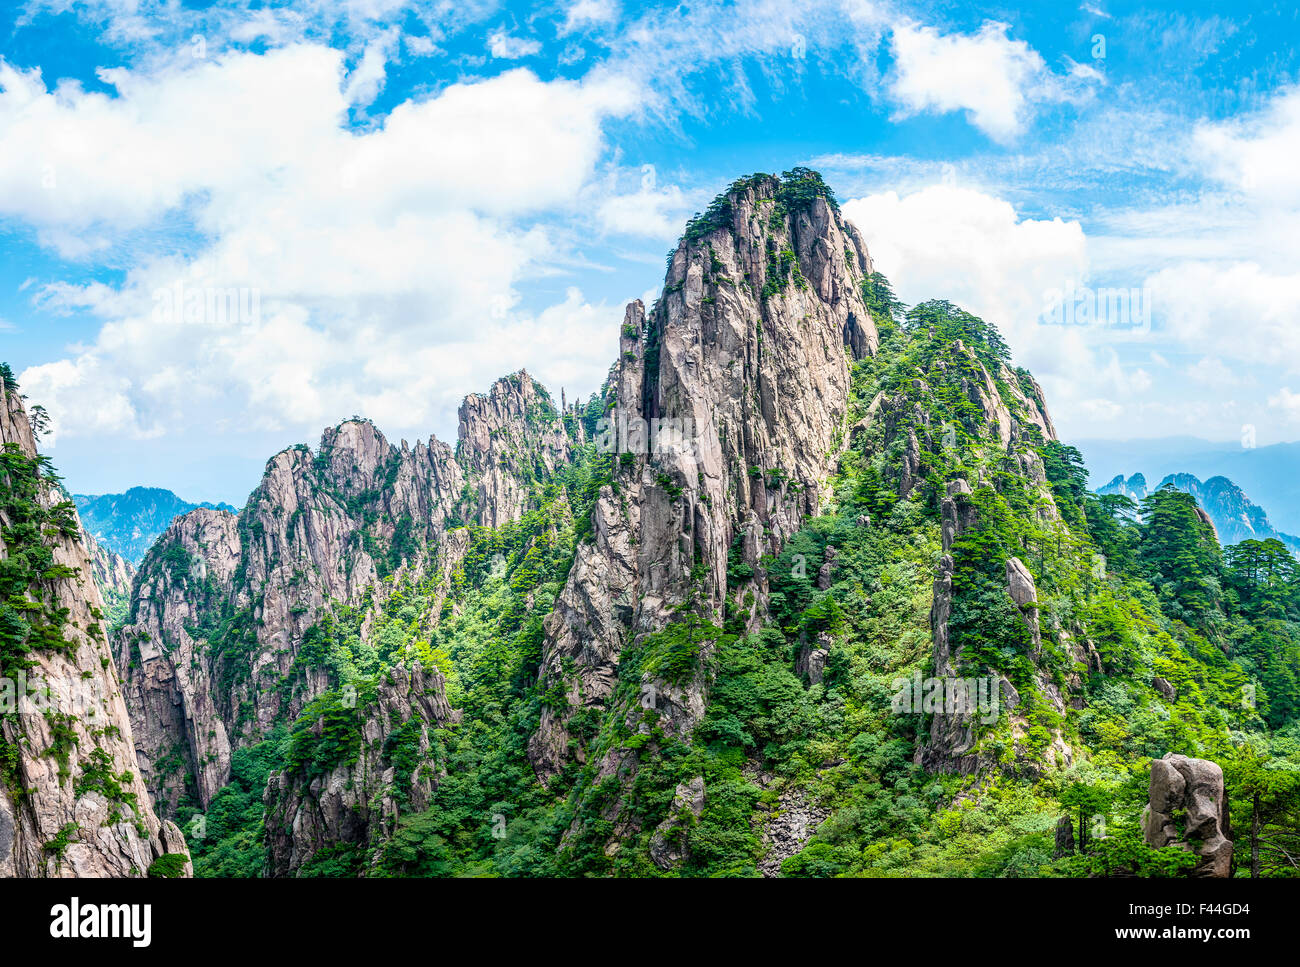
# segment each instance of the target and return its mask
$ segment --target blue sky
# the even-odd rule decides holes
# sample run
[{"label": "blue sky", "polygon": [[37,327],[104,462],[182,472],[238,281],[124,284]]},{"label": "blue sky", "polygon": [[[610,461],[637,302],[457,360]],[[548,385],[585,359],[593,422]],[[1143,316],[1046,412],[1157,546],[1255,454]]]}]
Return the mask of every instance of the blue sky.
[{"label": "blue sky", "polygon": [[[1057,426],[1068,439],[1189,435],[1235,441],[1251,426],[1258,445],[1300,438],[1300,163],[1297,10],[1274,4],[909,4],[865,2],[652,5],[593,0],[548,4],[408,3],[397,0],[279,4],[34,0],[0,15],[0,353],[56,423],[46,445],[75,492],[108,492],[139,484],[170,487],[187,498],[243,501],[271,454],[355,413],[372,417],[390,438],[455,437],[458,400],[522,366],[571,399],[596,390],[614,356],[625,302],[655,296],[668,252],[686,219],[737,176],[807,164],[821,169],[905,302],[946,297],[995,322],[1045,387]],[[1094,320],[1052,311],[1060,299],[1099,310]],[[1128,312],[1094,294],[1123,289]]]}]

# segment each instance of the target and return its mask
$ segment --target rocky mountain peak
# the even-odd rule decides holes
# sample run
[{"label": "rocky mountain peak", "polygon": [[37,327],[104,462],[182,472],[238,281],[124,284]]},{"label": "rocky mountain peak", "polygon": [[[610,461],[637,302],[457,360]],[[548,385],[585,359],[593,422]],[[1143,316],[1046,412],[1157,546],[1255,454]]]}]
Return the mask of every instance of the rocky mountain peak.
[{"label": "rocky mountain peak", "polygon": [[[669,260],[662,296],[647,312],[639,300],[628,305],[599,447],[612,459],[613,480],[602,490],[594,512],[594,543],[582,545],[566,586],[546,624],[542,680],[567,692],[570,706],[562,715],[547,707],[529,750],[538,773],[549,777],[568,760],[571,737],[564,723],[578,709],[604,707],[611,698],[619,656],[625,648],[670,624],[687,607],[705,621],[721,622],[726,597],[728,556],[734,543],[755,576],[746,607],[757,614],[767,593],[759,558],[777,550],[819,506],[848,414],[850,361],[875,352],[879,339],[861,290],[872,263],[858,231],[841,217],[832,195],[816,174],[798,168],[781,178],[765,174],[739,180],[691,222]],[[661,699],[660,710],[672,734],[685,736],[699,719],[709,684],[702,671],[688,683],[647,682]]]},{"label": "rocky mountain peak", "polygon": [[558,467],[570,458],[570,445],[563,421],[548,392],[523,370],[497,380],[486,395],[469,394],[460,406],[457,456],[466,470],[468,486],[474,491],[479,521],[483,526],[496,527],[520,516],[537,486],[550,480]]},{"label": "rocky mountain peak", "polygon": [[262,480],[239,515],[201,508],[175,520],[143,560],[131,605],[131,620],[117,636],[117,653],[133,702],[142,767],[159,799],[171,811],[188,795],[204,806],[229,778],[232,749],[258,741],[277,722],[297,716],[309,702],[338,681],[329,650],[303,655],[304,641],[340,634],[336,614],[357,615],[348,634],[364,638],[398,581],[432,581],[442,588],[419,621],[436,625],[449,577],[465,550],[464,523],[500,527],[534,505],[539,490],[571,456],[565,425],[546,391],[523,371],[498,380],[487,393],[468,396],[460,409],[461,436],[455,451],[434,437],[413,447],[393,445],[371,421],[354,417],[324,431],[315,453],[306,444],[287,448],[269,460]]}]

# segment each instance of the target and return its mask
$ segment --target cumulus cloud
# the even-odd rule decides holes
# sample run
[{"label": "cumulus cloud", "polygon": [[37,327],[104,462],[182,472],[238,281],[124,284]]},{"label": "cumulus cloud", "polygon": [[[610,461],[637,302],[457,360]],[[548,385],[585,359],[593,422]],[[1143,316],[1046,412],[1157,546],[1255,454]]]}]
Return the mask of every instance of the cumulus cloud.
[{"label": "cumulus cloud", "polygon": [[910,304],[943,297],[996,325],[1012,349],[1017,364],[1029,367],[1043,384],[1058,428],[1067,433],[1121,426],[1120,419],[1140,413],[1155,382],[1148,371],[1121,357],[1115,348],[1139,337],[1110,328],[1047,324],[1043,315],[1053,292],[1085,284],[1091,271],[1087,237],[1077,220],[1021,218],[1009,201],[975,188],[942,182],[904,195],[891,191],[850,200],[842,208],[863,233],[877,268],[889,278],[900,298]]},{"label": "cumulus cloud", "polygon": [[1035,101],[1063,99],[1068,96],[1066,84],[1089,86],[1101,80],[1101,75],[1091,67],[1075,64],[1064,78],[1053,75],[1037,52],[1024,41],[1010,38],[1008,24],[989,21],[973,34],[943,33],[936,28],[905,21],[894,26],[889,43],[895,63],[887,81],[891,98],[898,103],[900,118],[925,112],[946,113],[964,110],[972,124],[997,141],[1009,141],[1024,130]]},{"label": "cumulus cloud", "polygon": [[1146,279],[1156,313],[1164,318],[1167,335],[1189,350],[1258,366],[1280,362],[1300,366],[1300,332],[1295,323],[1295,306],[1300,303],[1300,273],[1274,274],[1251,260],[1225,263],[1191,259],[1160,270]]},{"label": "cumulus cloud", "polygon": [[[38,75],[0,67],[0,215],[29,223],[65,255],[84,255],[87,237],[106,245],[127,229],[182,215],[198,228],[202,243],[193,254],[144,253],[118,284],[51,282],[35,293],[43,309],[90,313],[103,321],[97,338],[74,356],[23,372],[24,389],[47,406],[63,436],[110,432],[141,436],[192,425],[312,430],[352,412],[366,412],[395,430],[446,427],[460,397],[519,365],[587,387],[598,385],[615,350],[616,312],[583,303],[576,288],[553,308],[521,309],[520,281],[559,270],[567,245],[540,216],[576,204],[605,150],[602,124],[635,109],[636,91],[626,80],[598,74],[583,81],[542,81],[525,69],[448,87],[430,98],[403,102],[372,130],[357,132],[345,124],[350,100],[357,96],[339,52],[311,44],[256,54],[239,54],[156,73],[110,72],[115,99],[71,88],[47,90]],[[53,189],[41,189],[41,168],[21,146],[41,144],[56,175]],[[159,312],[171,292],[199,293],[196,312]],[[237,312],[215,312],[230,294]]]},{"label": "cumulus cloud", "polygon": [[1033,360],[1050,371],[1072,364],[1079,351],[1078,332],[1062,327],[1045,327],[1039,323],[1048,292],[1086,278],[1088,265],[1085,234],[1076,221],[1021,219],[1009,202],[976,189],[939,183],[905,195],[891,191],[851,200],[843,206],[845,213],[862,231],[877,267],[890,278],[900,296],[910,303],[944,297],[997,325],[1020,358]]},{"label": "cumulus cloud", "polygon": [[655,165],[641,165],[638,189],[630,192],[617,190],[618,172],[612,172],[606,187],[608,194],[597,205],[597,218],[606,232],[664,240],[674,240],[679,236],[683,225],[691,213],[691,201],[683,190],[677,185],[658,186]]},{"label": "cumulus cloud", "polygon": [[1295,161],[1300,149],[1300,88],[1291,88],[1274,98],[1266,110],[1249,118],[1200,125],[1195,132],[1195,145],[1204,164],[1213,175],[1249,195],[1295,206],[1300,203],[1300,178]]},{"label": "cumulus cloud", "polygon": [[1278,392],[1270,396],[1268,400],[1269,407],[1279,412],[1287,422],[1300,425],[1300,393],[1294,392],[1288,387],[1281,387]]}]

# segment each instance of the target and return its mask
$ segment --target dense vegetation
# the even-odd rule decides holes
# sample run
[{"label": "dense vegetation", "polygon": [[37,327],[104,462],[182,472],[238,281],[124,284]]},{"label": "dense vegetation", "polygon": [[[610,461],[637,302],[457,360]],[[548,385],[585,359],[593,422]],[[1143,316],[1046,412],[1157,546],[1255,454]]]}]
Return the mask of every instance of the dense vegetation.
[{"label": "dense vegetation", "polygon": [[[590,507],[599,487],[618,478],[589,445],[555,480],[539,484],[537,509],[500,530],[470,528],[468,554],[453,576],[436,623],[419,620],[438,590],[428,583],[401,587],[364,643],[348,621],[327,621],[306,651],[330,667],[340,687],[404,659],[438,665],[464,721],[434,735],[439,786],[429,809],[402,817],[369,871],[385,875],[754,876],[774,870],[763,829],[799,812],[811,818],[812,837],[778,866],[784,876],[991,876],[1182,875],[1191,863],[1186,853],[1145,847],[1139,827],[1151,760],[1172,751],[1212,759],[1224,767],[1232,809],[1237,875],[1300,876],[1300,567],[1278,541],[1249,541],[1223,550],[1191,497],[1166,488],[1141,503],[1091,493],[1080,453],[1049,439],[1026,419],[1009,447],[998,440],[970,387],[989,385],[1022,410],[1038,391],[1028,373],[1011,368],[1009,351],[994,327],[945,301],[902,307],[881,275],[863,285],[881,336],[880,353],[852,365],[851,424],[882,394],[920,415],[920,478],[900,497],[904,439],[879,420],[851,443],[835,479],[833,504],[762,565],[772,589],[765,627],[748,633],[753,569],[737,557],[729,567],[730,601],[721,617],[688,599],[671,625],[636,641],[622,656],[610,713],[580,712],[569,724],[588,754],[543,788],[525,754],[543,707],[566,702],[537,683],[543,620],[564,582],[578,541],[590,538]],[[932,673],[931,602],[946,484],[959,477],[972,484],[961,505],[973,522],[954,540],[951,636],[960,674],[1005,679],[1020,703],[977,727],[975,752],[985,765],[975,775],[929,774],[916,763],[931,717],[893,711],[899,681]],[[270,769],[324,770],[347,756],[348,712],[328,694],[285,734],[238,754],[234,779],[208,813],[208,842],[194,845],[198,872],[219,875],[256,871],[261,815],[256,792]],[[693,674],[703,662],[713,682],[707,712],[689,743],[667,737],[651,708],[629,727],[645,670],[668,682]],[[1007,592],[1006,560],[1021,559],[1037,586],[1040,641],[1035,650],[1025,619]],[[304,721],[338,720],[340,741],[327,750],[298,742]],[[804,204],[825,187],[797,170],[780,183],[784,205]],[[811,642],[832,642],[820,682],[799,673]],[[1063,815],[1076,827],[1077,851],[1056,856],[1052,832]],[[723,198],[687,228],[701,235],[729,218]],[[700,777],[707,794],[700,815],[683,807],[678,791]],[[595,763],[612,755],[629,766],[623,777],[602,775]],[[650,856],[667,843],[681,859],[666,873]],[[834,548],[833,582],[818,588],[816,567]],[[358,873],[359,862],[315,865],[309,873]],[[593,423],[606,404],[595,396],[582,420]]]}]

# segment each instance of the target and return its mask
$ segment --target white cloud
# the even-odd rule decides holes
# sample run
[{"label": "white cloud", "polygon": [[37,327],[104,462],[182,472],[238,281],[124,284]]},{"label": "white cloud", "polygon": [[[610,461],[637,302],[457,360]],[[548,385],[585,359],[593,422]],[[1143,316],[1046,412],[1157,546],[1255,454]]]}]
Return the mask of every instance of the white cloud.
[{"label": "white cloud", "polygon": [[[583,81],[542,81],[525,69],[447,88],[430,98],[402,103],[372,130],[360,134],[346,126],[350,86],[337,51],[305,44],[260,55],[240,54],[151,74],[113,71],[116,99],[72,89],[46,90],[39,77],[0,67],[0,216],[27,222],[66,254],[181,214],[200,228],[206,245],[192,257],[145,251],[118,284],[51,282],[35,294],[43,309],[89,313],[103,320],[97,337],[71,357],[20,374],[26,391],[49,409],[62,436],[114,432],[140,436],[190,427],[315,430],[353,412],[368,412],[392,431],[447,429],[460,397],[520,365],[570,381],[570,390],[598,385],[616,351],[617,313],[586,304],[573,288],[558,305],[535,314],[518,310],[520,281],[556,270],[568,256],[564,238],[546,218],[573,210],[588,190],[604,152],[603,121],[635,110],[637,93],[628,81],[597,72]],[[252,322],[212,318],[159,322],[154,293],[179,285],[188,290],[233,289],[256,294],[261,314]],[[56,189],[42,194],[27,144],[46,145],[57,174]]]},{"label": "white cloud", "polygon": [[896,64],[890,82],[890,94],[901,105],[903,116],[932,110],[941,113],[962,110],[969,112],[971,122],[996,139],[1007,140],[1023,128],[1027,107],[1026,88],[1046,69],[1041,57],[1024,42],[1007,37],[1008,24],[988,22],[975,34],[942,34],[935,28],[905,23],[894,28],[890,44]]},{"label": "white cloud", "polygon": [[143,427],[128,394],[129,384],[125,377],[115,372],[96,355],[86,354],[81,356],[29,368],[21,374],[21,383],[26,394],[36,402],[46,406],[52,418],[51,432],[44,441],[46,446],[53,446],[63,427],[63,416],[72,411],[78,415],[76,432],[91,434],[118,434],[138,438],[158,436],[162,430],[157,426]]},{"label": "white cloud", "polygon": [[541,43],[535,40],[514,37],[509,35],[503,30],[498,30],[489,35],[488,42],[489,51],[493,57],[501,59],[519,59],[537,54],[541,49]]},{"label": "white cloud", "polygon": [[1300,153],[1300,87],[1279,93],[1262,114],[1239,120],[1200,125],[1195,132],[1194,142],[1204,164],[1215,177],[1250,196],[1293,206],[1300,203],[1300,166],[1295,162]]},{"label": "white cloud", "polygon": [[[1041,56],[1025,42],[1008,37],[1009,24],[989,21],[973,34],[941,33],[937,28],[901,21],[893,27],[890,44],[895,63],[888,79],[890,97],[900,105],[900,118],[933,110],[938,113],[965,111],[972,123],[997,141],[1010,141],[1024,129],[1035,101],[1071,97],[1064,86],[1067,81],[1050,73]],[[1090,85],[1102,79],[1094,68],[1074,64],[1067,77],[1075,85]]]},{"label": "white cloud", "polygon": [[1294,392],[1287,387],[1281,387],[1277,393],[1270,396],[1268,400],[1269,407],[1280,411],[1284,419],[1291,423],[1300,424],[1300,393]]},{"label": "white cloud", "polygon": [[564,23],[560,27],[559,34],[563,36],[585,26],[607,24],[614,22],[618,18],[619,8],[615,0],[577,0],[568,7]]},{"label": "white cloud", "polygon": [[405,48],[417,57],[426,57],[432,55],[437,49],[434,38],[430,36],[406,35],[402,38]]},{"label": "white cloud", "polygon": [[264,56],[244,55],[177,67],[154,76],[119,70],[101,70],[101,79],[117,87],[118,97],[89,93],[70,83],[47,91],[38,71],[23,72],[0,60],[0,216],[16,217],[33,225],[69,255],[107,244],[108,225],[118,232],[152,223],[195,191],[233,192],[270,171],[300,163],[303,144],[318,144],[321,132],[336,128],[346,106],[338,90],[341,73],[340,54],[321,47],[289,47]]},{"label": "white cloud", "polygon": [[1186,372],[1188,377],[1196,383],[1215,389],[1222,389],[1237,385],[1240,381],[1229,367],[1216,357],[1206,356],[1187,368]]},{"label": "white cloud", "polygon": [[1017,364],[1027,366],[1044,385],[1052,415],[1062,433],[1073,436],[1120,426],[1121,419],[1134,419],[1155,384],[1152,375],[1116,352],[1138,336],[1110,328],[1046,324],[1042,317],[1050,292],[1085,283],[1090,273],[1088,240],[1078,221],[1021,218],[1009,202],[978,189],[939,183],[902,196],[892,191],[845,202],[843,211],[862,231],[876,267],[889,278],[900,298],[911,304],[935,298],[945,298],[996,325],[1012,349]]},{"label": "white cloud", "polygon": [[[1155,323],[1151,338],[1164,354],[1152,356],[1165,405],[1127,413],[1125,419],[1149,432],[1180,432],[1235,437],[1241,422],[1264,424],[1294,409],[1289,389],[1281,385],[1300,370],[1300,329],[1295,324],[1300,288],[1295,239],[1300,236],[1300,174],[1288,156],[1300,152],[1300,89],[1290,88],[1275,94],[1261,110],[1222,121],[1164,127],[1166,147],[1160,166],[1199,188],[1154,207],[1105,210],[1098,220],[1109,233],[1088,239],[1094,269],[1108,276],[1142,274]],[[1174,367],[1167,362],[1176,355],[1187,360]]]},{"label": "white cloud", "polygon": [[386,66],[399,44],[399,33],[396,28],[392,28],[382,36],[372,41],[366,46],[362,58],[348,77],[344,93],[345,100],[350,104],[365,106],[372,102],[384,85],[386,78]]},{"label": "white cloud", "polygon": [[1125,413],[1124,407],[1112,400],[1101,398],[1080,399],[1076,404],[1080,413],[1090,421],[1100,424],[1116,423]]},{"label": "white cloud", "polygon": [[596,212],[605,231],[671,241],[680,235],[685,221],[691,213],[689,200],[678,186],[673,185],[662,188],[644,187],[633,193],[611,196],[602,202]]},{"label": "white cloud", "polygon": [[1156,272],[1146,280],[1157,317],[1163,318],[1168,335],[1188,350],[1256,365],[1282,363],[1300,368],[1300,327],[1296,326],[1296,306],[1300,304],[1300,272],[1274,275],[1252,261],[1224,263],[1188,260]]},{"label": "white cloud", "polygon": [[1077,221],[1021,219],[1009,202],[972,188],[940,183],[903,196],[891,191],[847,202],[842,209],[863,233],[877,268],[890,278],[901,298],[910,303],[944,297],[997,325],[1019,357],[1050,372],[1073,366],[1081,350],[1077,328],[1043,326],[1039,322],[1047,292],[1086,277],[1088,265],[1085,234]]}]

